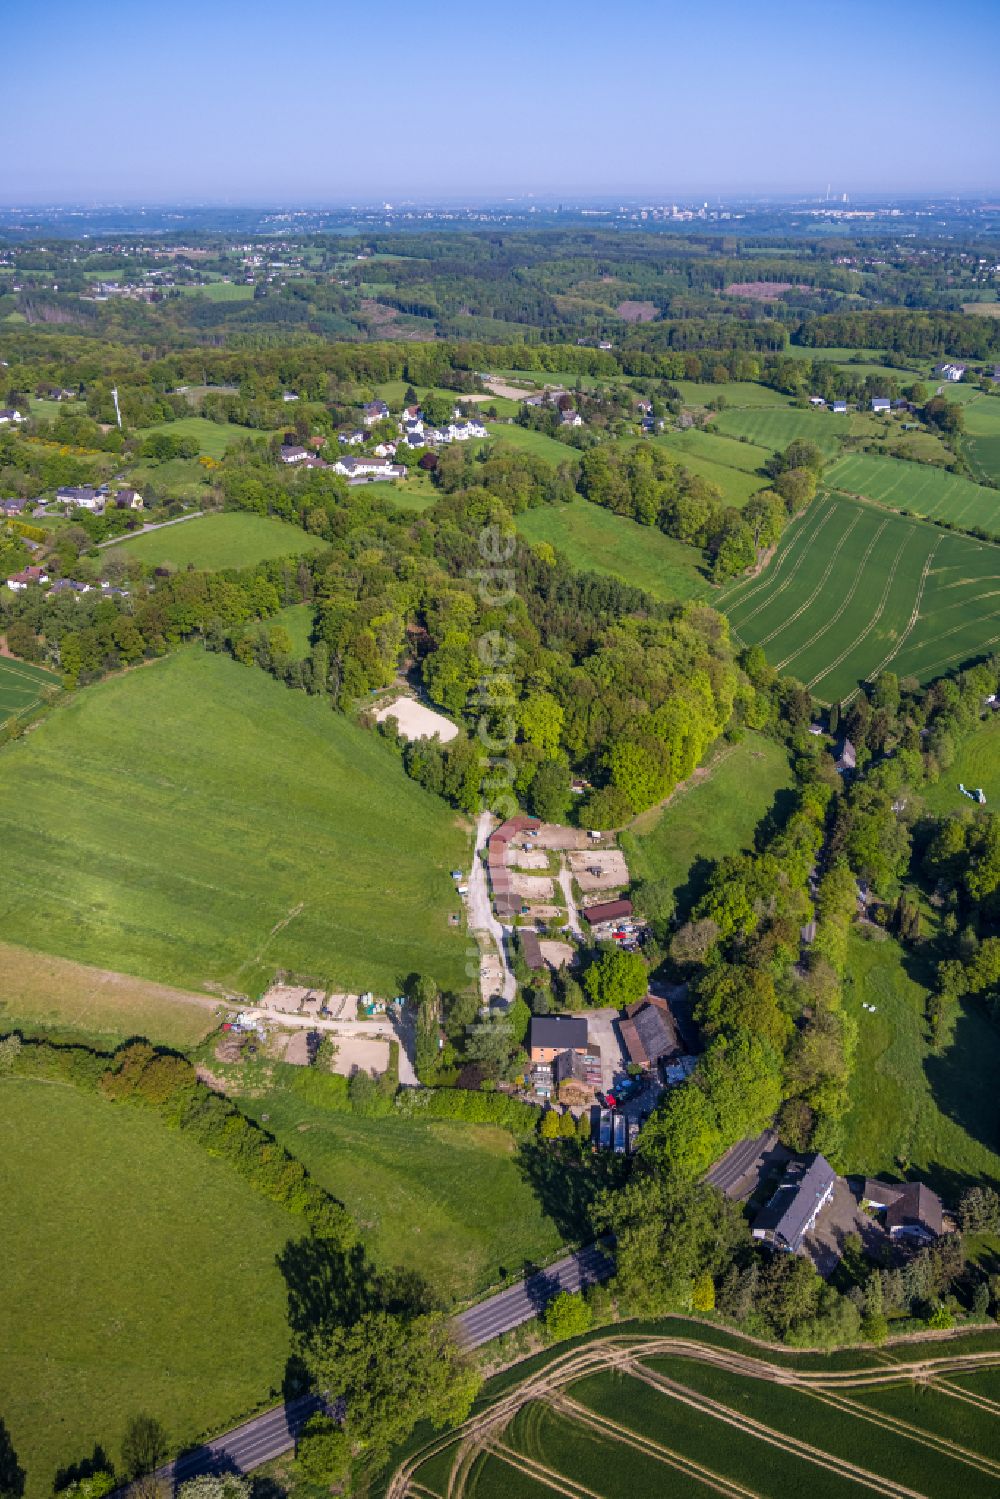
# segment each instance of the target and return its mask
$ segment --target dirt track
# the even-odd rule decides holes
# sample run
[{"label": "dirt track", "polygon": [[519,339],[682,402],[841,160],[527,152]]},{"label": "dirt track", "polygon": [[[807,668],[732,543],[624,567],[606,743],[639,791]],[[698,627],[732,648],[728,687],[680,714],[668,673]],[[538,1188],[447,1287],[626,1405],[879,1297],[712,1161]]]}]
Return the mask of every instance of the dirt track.
[{"label": "dirt track", "polygon": [[445,1499],[465,1499],[466,1485],[477,1458],[486,1451],[569,1499],[601,1499],[600,1495],[508,1446],[501,1438],[516,1414],[531,1401],[546,1402],[595,1431],[699,1480],[728,1499],[750,1499],[750,1492],[737,1482],[573,1401],[565,1389],[586,1375],[614,1368],[653,1386],[667,1398],[676,1400],[734,1429],[854,1483],[894,1499],[926,1499],[921,1492],[765,1424],[649,1368],[641,1360],[658,1356],[689,1358],[737,1375],[789,1386],[942,1455],[1000,1480],[1000,1461],[853,1400],[843,1391],[907,1381],[933,1382],[936,1390],[1000,1415],[999,1403],[950,1384],[944,1375],[1000,1366],[1000,1352],[940,1354],[902,1364],[884,1364],[868,1369],[816,1371],[789,1368],[762,1357],[675,1336],[613,1334],[554,1358],[545,1368],[529,1376],[483,1412],[473,1415],[458,1429],[434,1439],[398,1467],[386,1489],[387,1499],[402,1499],[423,1491],[414,1477],[424,1462],[452,1445],[456,1446]]}]

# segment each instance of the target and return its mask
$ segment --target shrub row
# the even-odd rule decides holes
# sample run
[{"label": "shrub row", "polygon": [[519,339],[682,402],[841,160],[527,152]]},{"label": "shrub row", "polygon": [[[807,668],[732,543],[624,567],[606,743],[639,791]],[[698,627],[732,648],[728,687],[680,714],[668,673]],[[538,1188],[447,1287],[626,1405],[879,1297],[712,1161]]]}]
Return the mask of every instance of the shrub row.
[{"label": "shrub row", "polygon": [[489,1123],[509,1129],[517,1137],[522,1138],[537,1134],[541,1114],[534,1106],[495,1092],[476,1092],[459,1089],[404,1089],[396,1098],[396,1111],[406,1116],[422,1115],[429,1118],[456,1120],[471,1123]]}]

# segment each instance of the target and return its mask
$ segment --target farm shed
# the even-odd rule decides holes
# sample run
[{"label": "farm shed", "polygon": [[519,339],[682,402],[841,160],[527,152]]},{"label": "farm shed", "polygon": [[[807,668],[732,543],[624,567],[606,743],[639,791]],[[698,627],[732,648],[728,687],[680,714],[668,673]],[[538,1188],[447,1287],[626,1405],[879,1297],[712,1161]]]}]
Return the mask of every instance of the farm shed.
[{"label": "farm shed", "polygon": [[522,953],[527,967],[533,972],[542,970],[546,965],[541,950],[538,935],[533,929],[522,929],[519,933]]},{"label": "farm shed", "polygon": [[596,904],[584,909],[582,914],[590,926],[594,927],[601,924],[631,918],[633,909],[631,900],[623,898],[618,900]]},{"label": "farm shed", "polygon": [[666,999],[650,995],[644,999],[628,1006],[621,1024],[621,1034],[631,1062],[647,1070],[654,1068],[664,1059],[679,1051],[679,1040],[669,1003]]}]

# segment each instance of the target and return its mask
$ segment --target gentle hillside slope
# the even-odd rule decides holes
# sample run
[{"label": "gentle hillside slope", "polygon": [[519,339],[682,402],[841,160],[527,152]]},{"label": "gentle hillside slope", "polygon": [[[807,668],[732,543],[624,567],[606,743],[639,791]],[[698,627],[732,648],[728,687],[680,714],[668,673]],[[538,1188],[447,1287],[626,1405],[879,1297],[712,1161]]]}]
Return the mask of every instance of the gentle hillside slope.
[{"label": "gentle hillside slope", "polygon": [[320,550],[326,544],[295,526],[275,518],[239,512],[212,514],[162,527],[124,541],[110,550],[113,554],[134,557],[151,566],[173,565],[180,570],[192,565],[196,568],[213,569],[249,567],[263,561]]}]

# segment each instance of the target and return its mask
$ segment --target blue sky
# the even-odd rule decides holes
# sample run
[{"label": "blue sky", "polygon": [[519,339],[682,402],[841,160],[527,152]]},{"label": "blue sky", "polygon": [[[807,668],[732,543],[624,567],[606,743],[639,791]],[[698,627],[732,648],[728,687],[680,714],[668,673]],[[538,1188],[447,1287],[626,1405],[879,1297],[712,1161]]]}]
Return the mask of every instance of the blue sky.
[{"label": "blue sky", "polygon": [[902,6],[854,0],[581,1],[574,6],[510,0],[493,7],[423,3],[344,4],[341,0],[104,0],[96,9],[73,0],[7,1],[2,22],[5,142],[0,169],[0,201],[327,203],[513,195],[685,197],[697,193],[833,191],[852,193],[1000,190],[1000,0],[915,0]]}]

